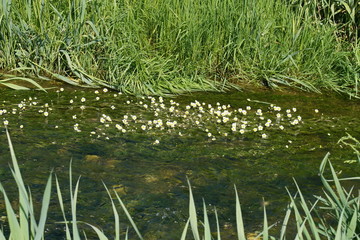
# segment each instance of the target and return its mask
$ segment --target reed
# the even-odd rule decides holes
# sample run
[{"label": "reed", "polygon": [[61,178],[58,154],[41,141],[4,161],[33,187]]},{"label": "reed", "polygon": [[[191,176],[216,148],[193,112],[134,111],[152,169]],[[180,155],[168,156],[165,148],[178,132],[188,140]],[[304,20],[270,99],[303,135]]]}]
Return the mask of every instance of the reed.
[{"label": "reed", "polygon": [[108,1],[92,0],[51,1],[35,0],[3,0],[0,6],[0,68],[7,70],[19,68],[24,72],[43,78],[55,78],[72,84],[105,85],[121,91],[136,94],[154,94],[177,93],[199,90],[223,90],[246,82],[275,88],[285,85],[318,92],[324,88],[357,96],[360,67],[358,32],[358,1],[319,0],[311,2],[299,0],[286,1],[276,0],[263,1],[207,0],[203,1],[183,0],[158,0],[152,1],[144,0],[130,1],[126,0]]}]

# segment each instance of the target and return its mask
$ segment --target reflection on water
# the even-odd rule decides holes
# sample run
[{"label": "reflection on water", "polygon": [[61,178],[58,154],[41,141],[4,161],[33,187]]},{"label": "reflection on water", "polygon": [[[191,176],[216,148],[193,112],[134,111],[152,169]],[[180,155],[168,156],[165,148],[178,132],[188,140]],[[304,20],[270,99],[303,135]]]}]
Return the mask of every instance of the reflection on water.
[{"label": "reflection on water", "polygon": [[[217,208],[225,238],[234,234],[235,214],[234,183],[237,187],[244,213],[246,227],[248,231],[260,230],[262,221],[262,197],[266,200],[269,218],[272,223],[282,219],[288,199],[285,186],[295,193],[293,178],[298,182],[307,197],[321,193],[321,185],[317,174],[319,165],[326,152],[331,151],[331,160],[337,169],[342,171],[341,176],[360,175],[356,164],[347,164],[343,161],[355,158],[350,149],[335,143],[347,132],[360,139],[359,123],[360,107],[358,103],[320,95],[275,94],[271,92],[251,93],[234,92],[225,94],[213,93],[199,93],[171,98],[151,97],[136,98],[105,90],[61,89],[47,93],[1,90],[1,101],[0,112],[2,121],[7,121],[19,162],[25,179],[38,199],[51,169],[58,175],[64,189],[68,188],[68,167],[72,158],[74,176],[81,176],[79,203],[79,218],[98,225],[108,233],[112,233],[113,223],[111,206],[101,181],[112,187],[120,194],[141,230],[148,239],[172,239],[180,236],[184,224],[188,216],[188,189],[186,181],[187,176],[193,187],[193,192],[199,207],[203,197],[209,205],[210,217],[215,224],[213,205]],[[8,167],[10,157],[3,127],[0,144],[1,182],[8,186],[12,184]],[[59,208],[54,198],[49,222],[61,221],[61,215],[54,210]],[[48,230],[51,237],[63,234],[62,225],[56,224]],[[124,216],[121,226],[126,230],[127,222]]]}]

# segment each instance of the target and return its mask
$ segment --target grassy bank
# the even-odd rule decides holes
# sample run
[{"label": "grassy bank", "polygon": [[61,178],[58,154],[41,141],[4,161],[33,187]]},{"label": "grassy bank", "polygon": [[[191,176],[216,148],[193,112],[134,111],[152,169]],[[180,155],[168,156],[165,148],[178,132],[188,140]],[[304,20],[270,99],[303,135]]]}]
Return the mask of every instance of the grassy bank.
[{"label": "grassy bank", "polygon": [[124,0],[103,1],[95,0],[44,1],[40,0],[4,0],[0,5],[0,68],[8,71],[14,69],[21,72],[16,74],[34,75],[62,80],[74,84],[82,83],[107,85],[123,92],[149,94],[174,93],[199,90],[223,90],[233,83],[239,85],[246,83],[275,87],[286,85],[317,92],[324,88],[349,94],[353,96],[358,95],[358,84],[360,77],[360,44],[358,40],[359,3],[355,1],[340,2],[335,0],[307,2],[273,0],[263,1],[207,0],[203,1],[185,0],[138,0],[134,1]]}]

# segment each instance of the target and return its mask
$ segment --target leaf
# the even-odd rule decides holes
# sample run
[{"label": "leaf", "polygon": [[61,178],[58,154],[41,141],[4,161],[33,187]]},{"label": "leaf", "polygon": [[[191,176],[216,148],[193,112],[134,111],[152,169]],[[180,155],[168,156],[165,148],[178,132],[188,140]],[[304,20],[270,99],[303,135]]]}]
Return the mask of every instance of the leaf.
[{"label": "leaf", "polygon": [[182,233],[181,240],[185,240],[186,239],[186,235],[188,230],[188,226],[190,221],[190,219],[189,217],[186,223]]},{"label": "leaf", "polygon": [[190,223],[191,227],[195,240],[200,240],[200,236],[198,230],[197,217],[195,205],[191,189],[191,185],[190,184],[189,179],[187,179],[189,187],[189,211]]},{"label": "leaf", "polygon": [[132,218],[127,209],[123,203],[121,199],[116,191],[114,191],[115,194],[121,206],[125,213],[128,218],[128,219],[132,225],[140,239],[143,240],[143,238],[135,223]]},{"label": "leaf", "polygon": [[203,203],[204,217],[204,239],[207,240],[211,240],[211,233],[210,226],[207,213],[205,201],[203,199]]},{"label": "leaf", "polygon": [[1,84],[12,89],[17,90],[30,90],[29,88],[15,84],[11,83],[0,82],[0,84]]},{"label": "leaf", "polygon": [[246,240],[245,233],[244,229],[243,220],[241,209],[241,207],[237,191],[236,186],[234,186],[235,190],[236,198],[236,218],[237,228],[238,236],[238,240]]},{"label": "leaf", "polygon": [[51,173],[48,179],[48,180],[43,196],[42,206],[40,216],[39,225],[37,229],[36,230],[35,240],[40,240],[44,238],[44,231],[47,214],[50,201],[51,191],[52,177],[52,173]]}]

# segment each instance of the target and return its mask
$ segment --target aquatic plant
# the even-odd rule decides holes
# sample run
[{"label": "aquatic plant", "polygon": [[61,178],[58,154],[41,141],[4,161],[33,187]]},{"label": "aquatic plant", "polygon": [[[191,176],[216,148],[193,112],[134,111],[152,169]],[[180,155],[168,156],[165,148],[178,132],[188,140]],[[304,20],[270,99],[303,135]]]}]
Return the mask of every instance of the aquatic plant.
[{"label": "aquatic plant", "polygon": [[46,91],[41,85],[32,79],[28,77],[23,77],[11,74],[0,74],[0,85],[2,85],[15,90],[30,90],[30,88],[25,86],[24,87],[24,84],[13,83],[16,81],[20,81],[26,84],[29,84],[33,86],[37,89],[39,90]]},{"label": "aquatic plant", "polygon": [[[293,211],[296,225],[295,239],[330,239],[341,240],[360,239],[360,217],[359,213],[360,205],[360,196],[353,196],[352,189],[348,192],[342,187],[335,171],[329,160],[328,153],[321,162],[319,172],[321,180],[324,186],[324,196],[318,196],[316,202],[309,205],[302,194],[296,182],[297,192],[295,196],[289,193],[290,203],[287,209],[279,235],[275,237],[270,236],[269,230],[275,225],[269,226],[264,205],[264,212],[263,231],[255,238],[260,239],[287,239],[289,221]],[[31,194],[26,188],[22,178],[9,134],[6,129],[13,167],[12,173],[19,191],[19,206],[18,219],[5,191],[0,183],[0,189],[4,197],[10,233],[8,239],[16,240],[21,239],[44,239],[44,230],[51,194],[52,173],[49,176],[43,196],[42,204],[39,222],[36,222]],[[84,224],[90,226],[101,240],[108,239],[100,229],[88,223],[77,220],[77,198],[79,190],[79,178],[73,190],[71,163],[70,166],[69,177],[70,185],[71,221],[66,218],[63,198],[58,179],[56,179],[57,195],[64,220],[66,239],[81,239],[80,235],[79,224]],[[189,226],[195,240],[205,239],[209,240],[213,239],[205,202],[203,202],[203,230],[199,229],[199,222],[190,182],[188,180],[189,190],[189,218],[184,227],[181,239],[185,240],[187,235]],[[235,186],[236,204],[236,220],[237,236],[239,240],[246,240],[244,224],[239,197]],[[104,183],[104,185],[110,198],[115,220],[115,239],[120,240],[119,215],[110,192]],[[115,198],[121,206],[139,238],[144,239],[118,194],[114,190]],[[216,238],[221,240],[221,233],[217,213],[215,208],[216,228]],[[332,177],[331,181],[325,178],[325,169],[328,164]],[[4,230],[0,230],[0,239],[6,239]],[[126,231],[124,239],[128,239],[128,231]],[[360,180],[359,176],[351,180]],[[204,234],[200,238],[200,233]]]},{"label": "aquatic plant", "polygon": [[247,82],[274,88],[286,85],[317,92],[325,88],[357,96],[359,84],[360,49],[357,37],[358,1],[342,1],[332,0],[304,1],[300,0],[284,1],[278,0],[258,1],[212,0],[198,1],[184,0],[129,1],[125,0],[115,1],[85,0],[53,1],[4,0],[0,5],[0,68],[7,70],[16,69],[26,74],[46,79],[53,78],[75,85],[84,84],[88,86],[100,85],[135,94],[155,94],[178,93],[199,90],[223,90],[229,88],[233,83],[240,84]]},{"label": "aquatic plant", "polygon": [[[246,105],[238,107],[218,102],[211,104],[207,102],[195,100],[181,104],[173,99],[152,96],[137,98],[125,96],[120,92],[108,91],[108,89],[89,91],[86,97],[81,93],[62,88],[56,89],[57,97],[57,105],[62,105],[68,110],[59,117],[54,118],[62,109],[51,106],[48,102],[36,97],[28,97],[14,103],[15,107],[9,104],[0,109],[0,115],[7,124],[22,126],[26,123],[25,112],[38,117],[40,121],[44,119],[46,125],[49,121],[56,129],[60,126],[64,127],[64,120],[67,128],[77,133],[88,134],[92,138],[108,139],[128,133],[133,134],[145,133],[159,137],[170,133],[176,136],[182,137],[194,134],[202,136],[210,141],[214,141],[218,139],[235,138],[240,139],[248,136],[265,139],[270,138],[278,132],[287,133],[301,128],[304,121],[297,108],[293,107],[286,109],[271,103],[247,99]],[[104,108],[98,108],[100,98],[117,102]],[[154,143],[159,143],[159,139],[153,139]],[[88,121],[89,117],[98,121]],[[124,111],[128,105],[130,110]],[[19,120],[20,113],[22,116]]]}]

